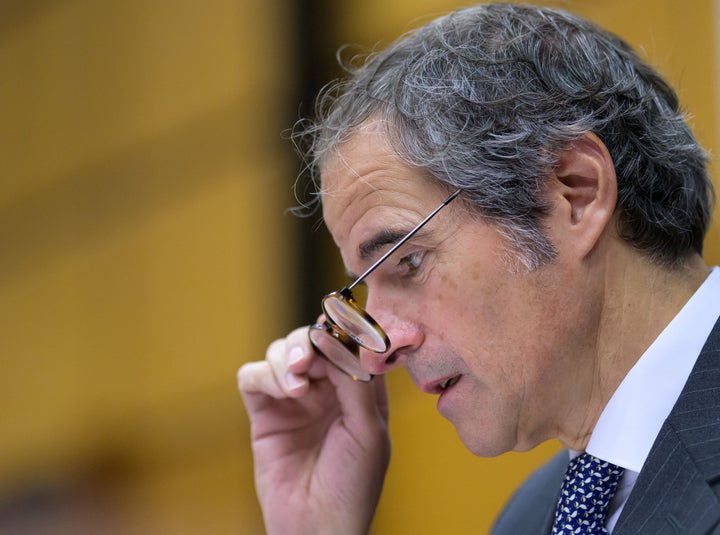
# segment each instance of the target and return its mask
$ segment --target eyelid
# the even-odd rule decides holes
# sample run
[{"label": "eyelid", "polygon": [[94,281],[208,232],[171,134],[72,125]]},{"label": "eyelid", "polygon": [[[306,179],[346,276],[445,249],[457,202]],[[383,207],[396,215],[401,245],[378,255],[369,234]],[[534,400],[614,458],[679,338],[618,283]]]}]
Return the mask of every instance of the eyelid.
[{"label": "eyelid", "polygon": [[410,252],[403,256],[400,260],[401,263],[411,263],[411,261],[417,258],[420,258],[421,256],[422,251],[412,251],[414,252]]},{"label": "eyelid", "polygon": [[414,275],[422,266],[423,260],[427,251],[422,249],[417,249],[406,254],[398,261],[398,265],[403,267],[407,270],[409,275]]}]

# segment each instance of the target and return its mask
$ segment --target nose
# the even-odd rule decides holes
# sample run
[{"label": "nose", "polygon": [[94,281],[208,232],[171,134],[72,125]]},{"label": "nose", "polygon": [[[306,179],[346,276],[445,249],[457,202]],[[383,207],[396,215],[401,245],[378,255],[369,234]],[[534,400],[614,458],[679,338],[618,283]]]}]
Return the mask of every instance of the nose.
[{"label": "nose", "polygon": [[362,367],[370,373],[376,375],[385,373],[396,367],[403,365],[407,356],[419,348],[424,339],[422,326],[412,318],[406,315],[400,316],[397,312],[396,307],[388,307],[386,302],[383,306],[368,307],[368,312],[379,324],[390,338],[390,348],[385,353],[377,353],[361,348],[360,355]]}]

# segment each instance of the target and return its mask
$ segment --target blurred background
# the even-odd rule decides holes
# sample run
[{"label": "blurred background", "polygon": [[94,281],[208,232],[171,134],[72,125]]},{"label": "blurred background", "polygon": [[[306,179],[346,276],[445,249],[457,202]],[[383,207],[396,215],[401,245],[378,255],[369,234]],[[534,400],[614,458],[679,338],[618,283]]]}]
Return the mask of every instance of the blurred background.
[{"label": "blurred background", "polygon": [[[235,370],[245,361],[262,358],[268,342],[316,316],[321,295],[342,283],[342,269],[316,216],[303,221],[285,213],[295,203],[291,189],[300,166],[283,132],[311,108],[312,94],[338,73],[334,53],[341,44],[359,44],[366,50],[387,44],[398,35],[462,4],[447,0],[1,0],[0,17],[0,533],[37,534],[263,534],[253,486],[248,424],[235,384]],[[520,480],[559,447],[551,442],[528,454],[509,454],[493,460],[476,459],[463,449],[452,427],[435,412],[434,399],[420,394],[400,370],[390,375],[394,456],[373,532],[379,534],[482,533]],[[719,0],[568,0],[547,3],[590,17],[634,43],[679,91],[703,146],[716,152],[720,146],[718,112]],[[708,242],[708,263],[720,264],[720,231],[716,220]]]}]

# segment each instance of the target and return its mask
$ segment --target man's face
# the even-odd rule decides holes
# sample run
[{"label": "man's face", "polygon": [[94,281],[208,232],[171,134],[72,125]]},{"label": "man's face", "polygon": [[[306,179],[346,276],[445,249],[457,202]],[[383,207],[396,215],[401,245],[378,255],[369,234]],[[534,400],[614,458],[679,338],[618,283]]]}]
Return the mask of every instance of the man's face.
[{"label": "man's face", "polygon": [[[585,307],[587,289],[571,262],[563,262],[562,248],[557,261],[532,272],[517,272],[508,261],[509,248],[497,230],[469,212],[459,199],[442,210],[431,222],[366,279],[368,290],[367,310],[388,333],[392,346],[390,352],[380,355],[362,351],[363,366],[375,375],[403,365],[417,386],[427,393],[438,395],[437,410],[454,424],[465,446],[477,455],[492,456],[511,450],[527,450],[543,440],[561,435],[563,426],[584,417],[582,409],[591,379],[578,374],[592,337],[590,327],[596,319],[592,307]],[[328,159],[322,173],[324,218],[350,274],[362,273],[387,249],[441,203],[448,193],[421,170],[407,166],[391,152],[380,127],[367,125]]]}]

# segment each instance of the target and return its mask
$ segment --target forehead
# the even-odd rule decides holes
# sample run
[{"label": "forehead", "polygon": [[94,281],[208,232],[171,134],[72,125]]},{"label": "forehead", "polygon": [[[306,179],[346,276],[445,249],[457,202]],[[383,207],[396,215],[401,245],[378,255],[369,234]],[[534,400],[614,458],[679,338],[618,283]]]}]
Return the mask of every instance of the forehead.
[{"label": "forehead", "polygon": [[342,248],[350,238],[359,238],[355,234],[377,232],[382,227],[400,227],[410,223],[416,223],[438,204],[445,196],[445,188],[425,170],[407,165],[394,152],[387,138],[384,125],[378,121],[366,123],[345,143],[336,148],[327,158],[321,170],[323,215],[327,226],[338,245]]}]

